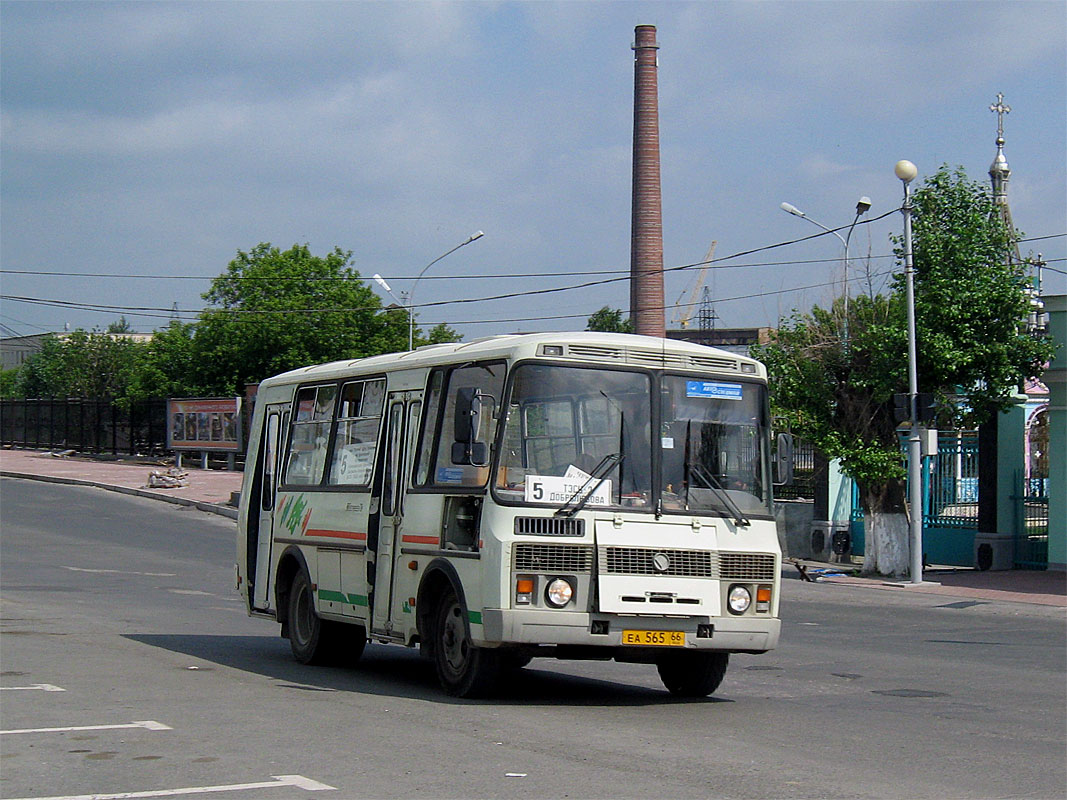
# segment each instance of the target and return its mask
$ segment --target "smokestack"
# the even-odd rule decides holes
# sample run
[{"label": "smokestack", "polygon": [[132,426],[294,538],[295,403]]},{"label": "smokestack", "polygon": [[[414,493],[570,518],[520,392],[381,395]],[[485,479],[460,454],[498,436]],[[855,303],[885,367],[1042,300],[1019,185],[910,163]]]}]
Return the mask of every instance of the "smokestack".
[{"label": "smokestack", "polygon": [[664,309],[662,224],[658,116],[657,49],[655,26],[643,25],[635,27],[635,74],[632,195],[631,282],[630,313],[637,334],[665,337]]}]

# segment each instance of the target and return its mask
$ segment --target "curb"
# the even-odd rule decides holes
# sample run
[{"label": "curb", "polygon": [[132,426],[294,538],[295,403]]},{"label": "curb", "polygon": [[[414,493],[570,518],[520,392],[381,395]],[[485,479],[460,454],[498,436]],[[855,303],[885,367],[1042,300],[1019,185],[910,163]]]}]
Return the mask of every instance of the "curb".
[{"label": "curb", "polygon": [[128,495],[163,501],[173,504],[189,507],[194,507],[198,510],[226,517],[235,520],[238,516],[238,509],[228,506],[166,495],[151,491],[119,486],[81,479],[16,472],[0,470],[0,476],[61,484],[93,487]]}]

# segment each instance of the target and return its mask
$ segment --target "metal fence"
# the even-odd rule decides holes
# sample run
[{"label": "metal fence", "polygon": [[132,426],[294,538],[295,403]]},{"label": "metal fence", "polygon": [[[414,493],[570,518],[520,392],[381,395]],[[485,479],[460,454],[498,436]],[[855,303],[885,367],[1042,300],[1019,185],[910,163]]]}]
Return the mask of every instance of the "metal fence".
[{"label": "metal fence", "polygon": [[0,400],[0,444],[41,449],[72,449],[81,452],[156,456],[166,452],[166,399],[135,402],[128,405],[109,400],[71,399],[50,399]]},{"label": "metal fence", "polygon": [[944,528],[977,529],[978,517],[978,441],[976,432],[960,432],[939,435],[937,456],[924,459],[924,476],[926,484],[925,506],[923,516],[924,526],[934,526]]},{"label": "metal fence", "polygon": [[1017,525],[1014,546],[1014,566],[1019,569],[1047,569],[1048,563],[1049,503],[1047,478],[1031,476],[1028,480],[1019,474],[1016,479],[1016,486],[1022,490],[1014,494],[1017,511]]}]

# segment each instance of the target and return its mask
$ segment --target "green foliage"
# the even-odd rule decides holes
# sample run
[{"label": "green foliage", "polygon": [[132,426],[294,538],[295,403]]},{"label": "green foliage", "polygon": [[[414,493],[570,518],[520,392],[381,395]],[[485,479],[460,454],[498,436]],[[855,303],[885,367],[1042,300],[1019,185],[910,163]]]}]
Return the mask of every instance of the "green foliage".
[{"label": "green foliage", "polygon": [[195,337],[196,325],[174,321],[166,328],[155,332],[151,341],[146,344],[145,355],[140,368],[129,388],[129,393],[132,399],[202,396],[209,394],[203,384],[198,366]]},{"label": "green foliage", "polygon": [[[914,194],[913,229],[919,381],[924,390],[934,389],[947,398],[959,394],[965,401],[946,408],[945,419],[967,428],[982,423],[993,412],[1007,408],[1016,389],[1028,378],[1041,374],[1042,368],[1055,351],[1052,341],[1029,335],[1022,324],[1029,310],[1029,299],[1024,291],[1028,281],[1024,264],[1012,263],[1005,256],[1021,234],[1007,229],[987,186],[969,181],[961,167],[953,171],[944,166]],[[897,275],[893,290],[903,294],[905,277]],[[902,241],[897,241],[898,258],[903,258]]]},{"label": "green foliage", "polygon": [[119,319],[109,324],[105,330],[106,333],[111,333],[115,334],[124,333],[133,333],[133,328],[123,315]]},{"label": "green foliage", "polygon": [[[1010,403],[1011,396],[1026,378],[1037,375],[1054,350],[1052,342],[1027,335],[1021,326],[1028,308],[1023,271],[1006,263],[1013,233],[1006,230],[987,190],[967,180],[963,172],[943,167],[914,194],[913,232],[919,381],[921,391],[936,391],[944,402],[943,424],[976,424]],[[892,394],[907,392],[907,333],[904,276],[896,275],[890,296],[861,297],[837,300],[828,311],[817,306],[808,314],[797,314],[780,326],[770,343],[751,349],[768,367],[775,413],[787,419],[794,433],[810,441],[828,457],[840,459],[843,471],[858,482],[868,510],[893,511],[899,506],[904,471],[892,405]],[[903,266],[903,252],[898,241],[897,259]]]},{"label": "green foliage", "polygon": [[19,370],[17,368],[6,370],[0,370],[0,398],[4,399],[18,397],[17,388],[18,374]]},{"label": "green foliage", "polygon": [[203,312],[195,330],[194,348],[202,390],[210,395],[242,393],[245,385],[300,366],[406,349],[408,332],[406,316],[381,313],[381,302],[349,265],[352,255],[337,248],[323,257],[312,255],[307,245],[295,245],[285,252],[264,242],[246,253],[240,250],[223,275],[215,279],[204,298],[215,306]]},{"label": "green foliage", "polygon": [[623,316],[623,311],[605,306],[593,313],[588,319],[586,329],[588,331],[627,333],[634,333],[634,324],[632,320]]},{"label": "green foliage", "polygon": [[49,336],[43,340],[41,350],[31,356],[19,369],[15,390],[18,397],[128,398],[130,387],[139,371],[144,360],[147,348],[144,344],[121,336],[77,330],[64,336]]},{"label": "green foliage", "polygon": [[906,329],[902,299],[860,296],[849,300],[847,311],[842,297],[828,310],[816,307],[807,315],[796,314],[773,334],[771,342],[751,348],[754,356],[765,362],[770,376],[775,413],[787,420],[793,432],[813,443],[826,457],[840,459],[843,471],[857,480],[861,487],[904,478],[892,414],[892,396],[906,380]]},{"label": "green foliage", "polygon": [[439,323],[430,330],[425,339],[418,336],[416,338],[416,346],[423,344],[438,344],[456,342],[462,341],[462,335],[444,323]]}]

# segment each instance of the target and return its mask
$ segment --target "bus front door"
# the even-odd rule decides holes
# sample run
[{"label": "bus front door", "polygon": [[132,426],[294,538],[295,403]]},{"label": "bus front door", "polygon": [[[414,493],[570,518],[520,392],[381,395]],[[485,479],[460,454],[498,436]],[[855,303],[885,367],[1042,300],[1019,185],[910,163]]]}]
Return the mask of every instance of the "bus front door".
[{"label": "bus front door", "polygon": [[251,576],[253,590],[252,607],[257,610],[268,610],[270,603],[271,561],[273,534],[273,521],[279,469],[280,436],[285,427],[283,415],[287,418],[288,404],[269,404],[266,411],[261,453],[263,459],[255,466],[260,472],[259,522],[256,528],[256,541],[248,548],[255,553]]},{"label": "bus front door", "polygon": [[385,450],[382,463],[383,469],[379,501],[378,530],[374,563],[374,583],[371,589],[371,631],[392,636],[394,624],[391,613],[395,563],[400,549],[398,545],[403,525],[404,493],[412,449],[411,444],[417,427],[416,422],[420,403],[415,392],[391,392],[388,397],[386,412]]}]

